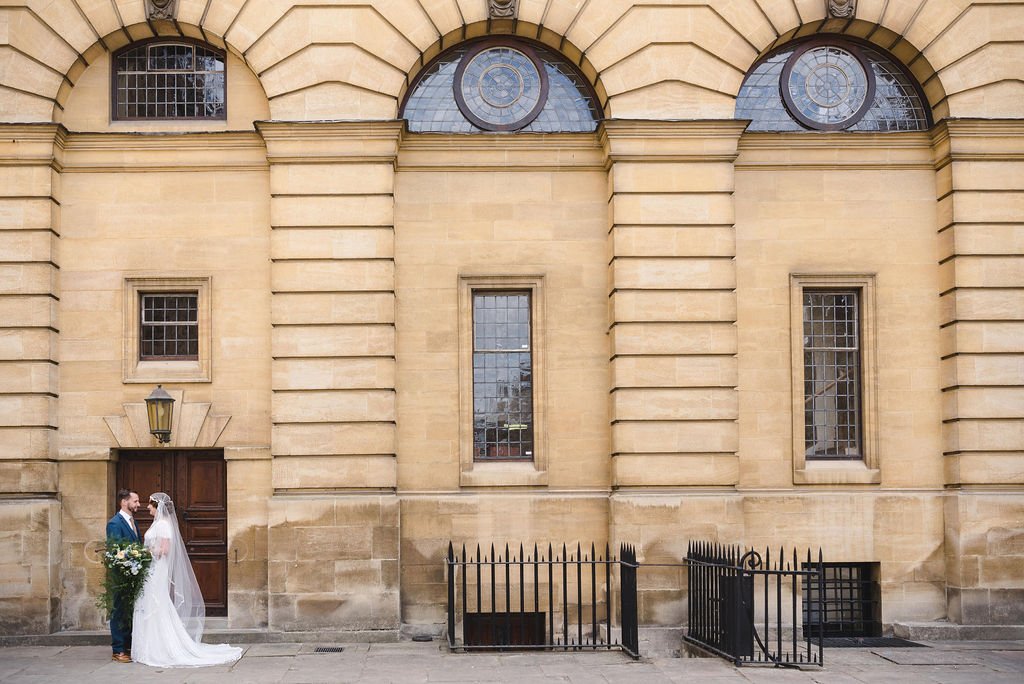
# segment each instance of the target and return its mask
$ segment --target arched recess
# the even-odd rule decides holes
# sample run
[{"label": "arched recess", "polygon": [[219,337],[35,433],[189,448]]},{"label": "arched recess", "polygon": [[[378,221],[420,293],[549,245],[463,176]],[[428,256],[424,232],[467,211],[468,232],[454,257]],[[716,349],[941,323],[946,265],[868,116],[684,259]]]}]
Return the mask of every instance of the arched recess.
[{"label": "arched recess", "polygon": [[564,37],[542,26],[523,21],[480,21],[450,31],[428,48],[422,52],[404,79],[398,98],[399,104],[404,103],[410,89],[415,83],[420,74],[440,55],[451,48],[483,37],[513,36],[543,45],[558,53],[574,66],[587,81],[592,90],[598,106],[606,118],[609,114],[609,100],[608,95],[599,77],[598,71],[583,52]]},{"label": "arched recess", "polygon": [[161,21],[137,24],[111,33],[97,41],[75,62],[58,92],[54,103],[53,120],[75,131],[110,130],[111,58],[123,47],[144,41],[181,38],[211,45],[225,52],[227,56],[227,118],[223,120],[191,121],[167,120],[116,122],[117,130],[168,131],[252,130],[254,121],[270,119],[269,105],[261,83],[240,52],[224,39],[196,26]]},{"label": "arched recess", "polygon": [[751,68],[777,49],[785,45],[813,37],[836,35],[846,36],[880,48],[901,63],[916,81],[930,108],[933,120],[937,121],[949,115],[948,99],[938,74],[921,51],[904,37],[885,27],[857,19],[820,21],[802,25],[779,35],[776,39],[763,46],[757,58],[751,63]]}]

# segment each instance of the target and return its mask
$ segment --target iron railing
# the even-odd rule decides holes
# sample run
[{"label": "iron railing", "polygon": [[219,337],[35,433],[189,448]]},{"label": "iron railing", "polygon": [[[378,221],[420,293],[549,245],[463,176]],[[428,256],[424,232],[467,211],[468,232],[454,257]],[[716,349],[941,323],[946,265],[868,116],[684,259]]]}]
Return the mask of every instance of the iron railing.
[{"label": "iron railing", "polygon": [[[823,666],[822,611],[820,606],[809,606],[801,610],[800,601],[819,601],[824,594],[824,579],[822,554],[819,548],[817,563],[812,563],[810,549],[801,570],[795,549],[789,562],[781,549],[774,566],[768,549],[763,557],[752,549],[745,552],[739,547],[706,542],[690,542],[685,562],[688,567],[688,628],[685,640],[729,659],[735,664],[755,663],[782,666],[807,664]],[[800,589],[815,585],[818,591],[801,594]]]},{"label": "iron railing", "polygon": [[[637,625],[636,573],[637,567],[635,549],[622,545],[619,559],[611,556],[607,544],[600,556],[594,544],[586,554],[579,543],[574,553],[563,544],[560,553],[549,543],[546,555],[536,544],[530,554],[521,544],[516,555],[506,543],[503,554],[492,545],[488,554],[477,545],[475,554],[468,553],[464,544],[458,553],[450,542],[446,556],[448,605],[447,616],[447,637],[450,648],[461,651],[523,649],[569,650],[621,649],[633,657],[639,657]],[[617,627],[621,627],[621,636],[616,638]],[[617,602],[614,589],[618,586]],[[613,614],[617,603],[618,615]]]}]

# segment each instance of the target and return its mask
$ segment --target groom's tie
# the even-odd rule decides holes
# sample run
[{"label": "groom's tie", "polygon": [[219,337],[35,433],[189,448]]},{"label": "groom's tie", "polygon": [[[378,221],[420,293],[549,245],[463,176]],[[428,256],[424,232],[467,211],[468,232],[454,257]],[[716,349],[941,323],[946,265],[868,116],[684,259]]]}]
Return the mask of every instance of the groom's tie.
[{"label": "groom's tie", "polygon": [[138,532],[133,517],[129,517],[129,523],[132,530],[137,539],[138,537]]}]

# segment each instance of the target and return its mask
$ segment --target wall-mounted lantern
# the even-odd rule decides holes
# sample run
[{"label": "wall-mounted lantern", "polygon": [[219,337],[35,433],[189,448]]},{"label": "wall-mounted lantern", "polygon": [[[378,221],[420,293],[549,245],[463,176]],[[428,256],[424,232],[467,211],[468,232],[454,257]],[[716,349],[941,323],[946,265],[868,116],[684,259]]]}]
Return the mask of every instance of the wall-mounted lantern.
[{"label": "wall-mounted lantern", "polygon": [[149,427],[150,431],[161,444],[166,444],[170,442],[174,399],[159,384],[146,399]]}]

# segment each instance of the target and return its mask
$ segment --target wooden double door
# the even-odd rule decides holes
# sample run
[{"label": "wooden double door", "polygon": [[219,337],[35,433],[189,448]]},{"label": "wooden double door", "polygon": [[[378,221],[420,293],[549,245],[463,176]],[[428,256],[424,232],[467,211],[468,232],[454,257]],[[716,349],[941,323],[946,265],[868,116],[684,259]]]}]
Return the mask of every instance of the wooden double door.
[{"label": "wooden double door", "polygon": [[122,450],[119,455],[116,489],[127,488],[138,492],[142,504],[135,516],[139,533],[143,535],[153,521],[146,507],[149,495],[158,491],[168,494],[174,502],[179,526],[198,583],[203,595],[208,616],[227,616],[227,506],[226,463],[221,449],[195,450],[158,449],[154,450]]}]

